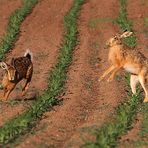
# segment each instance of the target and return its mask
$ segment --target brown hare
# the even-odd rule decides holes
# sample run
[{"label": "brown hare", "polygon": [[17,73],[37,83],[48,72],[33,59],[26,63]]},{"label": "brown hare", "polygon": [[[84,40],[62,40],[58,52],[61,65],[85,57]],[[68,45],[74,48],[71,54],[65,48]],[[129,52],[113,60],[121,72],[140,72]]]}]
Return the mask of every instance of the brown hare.
[{"label": "brown hare", "polygon": [[111,64],[111,65],[104,73],[100,78],[100,81],[106,76],[110,73],[112,72],[112,73],[108,79],[108,82],[113,80],[114,77],[117,72],[122,68],[131,73],[130,82],[130,84],[132,91],[133,94],[136,94],[136,86],[139,81],[141,85],[144,90],[145,94],[145,97],[144,102],[148,102],[148,89],[146,86],[146,81],[148,77],[148,60],[141,52],[134,48],[134,49],[128,47],[122,42],[122,38],[124,38],[132,35],[132,32],[128,31],[125,31],[123,34],[119,35],[119,34],[113,37],[108,40],[107,45],[109,49],[109,52],[108,59]]},{"label": "brown hare", "polygon": [[32,57],[33,59],[32,53],[28,50],[27,50],[24,55],[23,57],[13,58],[12,59],[10,64],[3,62],[0,63],[1,67],[5,70],[5,73],[2,81],[2,85],[4,90],[4,96],[3,100],[7,100],[10,94],[13,90],[17,84],[18,83],[23,79],[26,79],[26,82],[23,89],[22,90],[22,96],[26,94],[24,93],[27,91],[29,84],[30,83],[32,78],[33,68]]}]

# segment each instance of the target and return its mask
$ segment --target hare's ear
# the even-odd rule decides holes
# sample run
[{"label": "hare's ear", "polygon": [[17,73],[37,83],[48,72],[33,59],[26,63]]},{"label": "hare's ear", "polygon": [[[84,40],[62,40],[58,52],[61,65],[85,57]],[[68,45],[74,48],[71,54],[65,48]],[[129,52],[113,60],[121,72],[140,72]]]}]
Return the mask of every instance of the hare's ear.
[{"label": "hare's ear", "polygon": [[116,39],[120,39],[120,34],[116,33],[114,37]]},{"label": "hare's ear", "polygon": [[123,31],[125,32],[121,34],[120,37],[121,38],[125,38],[130,36],[134,33],[130,31],[125,30],[127,31]]},{"label": "hare's ear", "polygon": [[11,65],[14,67],[15,66],[14,61],[15,63],[15,59],[13,57],[11,60]]},{"label": "hare's ear", "polygon": [[126,28],[124,31],[121,32],[124,33],[128,31]]},{"label": "hare's ear", "polygon": [[8,66],[7,63],[3,62],[1,62],[0,65],[2,69],[8,70]]},{"label": "hare's ear", "polygon": [[113,37],[117,39],[121,37],[119,36],[121,35],[117,34]]}]

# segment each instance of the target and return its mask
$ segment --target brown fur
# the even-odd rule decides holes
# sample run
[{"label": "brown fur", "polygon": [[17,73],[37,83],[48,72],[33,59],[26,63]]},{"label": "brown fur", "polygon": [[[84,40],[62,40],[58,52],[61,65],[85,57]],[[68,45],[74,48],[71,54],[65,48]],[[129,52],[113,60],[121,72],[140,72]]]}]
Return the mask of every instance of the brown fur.
[{"label": "brown fur", "polygon": [[141,52],[134,48],[130,48],[128,47],[123,43],[122,42],[122,38],[130,36],[133,33],[128,31],[127,31],[122,34],[123,35],[118,35],[112,38],[111,37],[107,43],[108,48],[109,46],[109,54],[108,59],[111,64],[110,68],[104,72],[105,73],[101,76],[100,81],[107,75],[112,72],[112,73],[108,79],[108,82],[113,80],[114,77],[119,70],[122,69],[122,68],[131,73],[131,76],[130,83],[133,94],[136,94],[136,86],[139,81],[140,83],[143,88],[145,93],[145,97],[144,102],[148,102],[148,90],[146,87],[146,80],[148,76],[148,60]]},{"label": "brown fur", "polygon": [[33,64],[31,60],[32,59],[28,57],[29,53],[29,51],[24,57],[12,58],[11,63],[10,65],[6,63],[2,62],[1,65],[2,68],[5,69],[5,74],[3,78],[2,83],[4,90],[4,100],[7,100],[10,94],[13,90],[17,84],[18,83],[23,79],[26,79],[26,82],[24,88],[22,90],[22,95],[25,95],[25,93],[27,90],[29,86],[29,84],[31,81],[33,70]]}]

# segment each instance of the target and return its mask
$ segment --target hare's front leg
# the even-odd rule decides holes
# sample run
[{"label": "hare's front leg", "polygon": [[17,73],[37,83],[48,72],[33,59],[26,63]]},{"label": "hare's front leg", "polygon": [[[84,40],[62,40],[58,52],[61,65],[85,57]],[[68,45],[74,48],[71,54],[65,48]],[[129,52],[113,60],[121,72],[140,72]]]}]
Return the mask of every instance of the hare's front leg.
[{"label": "hare's front leg", "polygon": [[107,81],[110,82],[113,80],[116,74],[120,69],[122,67],[119,66],[117,67],[116,67],[111,75],[108,79]]},{"label": "hare's front leg", "polygon": [[107,75],[113,71],[115,67],[113,64],[112,66],[107,69],[100,78],[99,81],[102,81],[106,75]]},{"label": "hare's front leg", "polygon": [[8,98],[11,92],[12,92],[16,85],[15,83],[10,83],[9,85],[4,88],[4,96],[3,100],[6,101]]}]

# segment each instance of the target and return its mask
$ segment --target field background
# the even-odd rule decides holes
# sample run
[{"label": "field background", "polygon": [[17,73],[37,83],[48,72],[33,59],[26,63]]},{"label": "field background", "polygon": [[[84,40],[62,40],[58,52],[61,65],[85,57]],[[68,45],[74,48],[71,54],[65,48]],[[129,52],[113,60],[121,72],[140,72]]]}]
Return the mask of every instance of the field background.
[{"label": "field background", "polygon": [[[90,147],[97,147],[104,148],[98,142],[99,131],[106,123],[115,124],[120,124],[112,119],[117,117],[116,109],[120,106],[131,97],[130,91],[125,78],[126,75],[123,70],[110,84],[106,81],[99,82],[98,80],[102,73],[106,70],[109,65],[107,60],[108,50],[104,48],[107,40],[124,29],[128,29],[134,32],[136,39],[136,47],[148,58],[148,0],[86,0],[82,5],[77,17],[75,16],[76,12],[72,12],[71,18],[77,18],[77,29],[73,25],[74,21],[69,22],[70,25],[65,25],[64,19],[74,5],[77,9],[80,0],[39,0],[37,4],[33,7],[31,12],[25,17],[21,24],[17,37],[9,51],[5,53],[5,58],[3,59],[9,63],[12,57],[22,56],[28,47],[33,53],[34,72],[32,82],[28,91],[25,97],[21,99],[20,95],[23,82],[21,82],[11,94],[8,101],[0,103],[0,124],[1,128],[13,118],[18,117],[30,107],[34,101],[44,94],[48,90],[49,80],[49,74],[55,66],[58,60],[62,50],[65,46],[64,38],[65,32],[70,34],[76,30],[77,39],[76,45],[72,53],[72,61],[67,65],[66,76],[64,79],[65,84],[60,93],[55,97],[58,101],[58,105],[49,106],[34,126],[30,128],[22,134],[16,134],[12,140],[5,145],[6,147],[29,148],[69,148]],[[147,104],[141,102],[131,110],[132,116],[125,125],[126,127],[124,131],[116,136],[109,143],[108,147],[131,148],[140,147],[144,148],[148,147],[148,126],[147,113],[148,109]],[[10,16],[15,10],[23,6],[23,0],[0,0],[0,39],[6,34],[6,32]],[[0,81],[5,72],[0,68]],[[143,99],[143,92],[140,92],[139,100]],[[68,32],[65,31],[67,26],[73,28]],[[2,98],[4,92],[0,91],[0,97]],[[105,137],[101,140],[106,142]],[[116,20],[122,19],[120,23]],[[125,3],[125,9],[121,11],[124,6]],[[127,24],[125,28],[121,26]],[[0,136],[0,140],[5,139]],[[129,22],[130,27],[127,27]],[[75,38],[70,41],[75,41]]]}]

